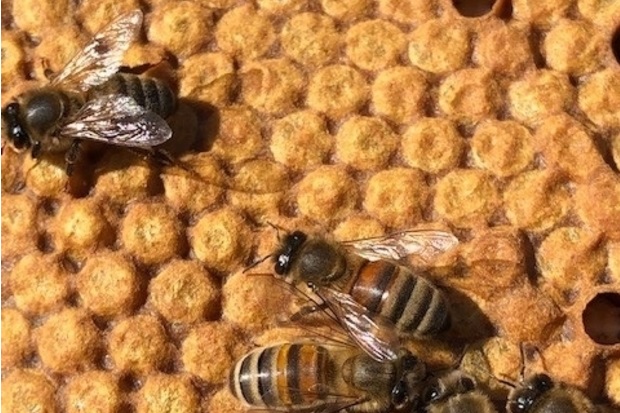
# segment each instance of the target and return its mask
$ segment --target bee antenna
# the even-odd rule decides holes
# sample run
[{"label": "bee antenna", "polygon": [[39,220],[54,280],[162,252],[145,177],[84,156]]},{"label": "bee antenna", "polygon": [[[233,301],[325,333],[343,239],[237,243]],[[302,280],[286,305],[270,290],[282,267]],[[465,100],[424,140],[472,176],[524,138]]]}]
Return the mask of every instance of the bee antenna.
[{"label": "bee antenna", "polygon": [[[487,360],[487,365],[489,367],[485,368],[487,375],[492,379],[503,385],[507,386],[513,389],[517,387],[517,383],[508,378],[500,378],[495,376],[490,370],[490,366],[488,364],[488,358]],[[463,349],[459,358],[456,365],[456,368],[459,368],[466,354],[468,349],[472,345],[466,344]]]},{"label": "bee antenna", "polygon": [[285,232],[287,231],[283,228],[269,221],[266,221],[267,225],[268,225],[274,229],[276,230],[276,234],[278,239],[278,241],[282,241],[281,234],[281,232]]},{"label": "bee antenna", "polygon": [[526,361],[532,358],[532,353],[537,353],[541,364],[543,369],[547,372],[547,368],[539,348],[534,345],[522,342],[520,343],[521,363],[521,368],[519,377],[520,381],[523,381],[525,377]]},{"label": "bee antenna", "polygon": [[525,361],[526,357],[525,356],[525,346],[523,342],[521,342],[519,346],[520,350],[521,363],[519,375],[519,379],[522,383],[524,381],[526,364]]},{"label": "bee antenna", "polygon": [[244,269],[242,273],[246,273],[253,268],[254,268],[273,256],[273,254],[268,254]]},{"label": "bee antenna", "polygon": [[470,344],[465,344],[458,358],[455,362],[453,367],[454,369],[458,369],[461,365],[469,348],[471,347]]},{"label": "bee antenna", "polygon": [[501,384],[502,384],[509,387],[514,389],[515,388],[517,387],[517,384],[510,380],[501,379],[497,377],[491,375],[492,378]]}]

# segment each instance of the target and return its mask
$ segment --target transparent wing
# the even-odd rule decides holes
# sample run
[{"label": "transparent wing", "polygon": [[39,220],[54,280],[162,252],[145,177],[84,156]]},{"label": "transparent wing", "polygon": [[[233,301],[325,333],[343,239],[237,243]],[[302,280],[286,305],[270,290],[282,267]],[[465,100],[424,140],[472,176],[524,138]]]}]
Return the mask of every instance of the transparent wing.
[{"label": "transparent wing", "polygon": [[367,239],[344,242],[344,246],[351,249],[358,255],[370,261],[376,261],[384,259],[397,261],[411,255],[416,255],[424,260],[428,260],[441,253],[449,250],[455,247],[459,242],[457,238],[450,232],[437,230],[412,230],[399,232],[383,237],[371,238]]},{"label": "transparent wing", "polygon": [[371,316],[366,308],[359,304],[348,294],[329,288],[319,288],[315,290],[319,297],[326,302],[329,308],[334,314],[341,325],[358,346],[374,359],[380,362],[388,362],[396,360],[401,346],[395,327],[392,323],[378,316]]},{"label": "transparent wing", "polygon": [[93,38],[64,68],[51,82],[52,86],[61,84],[68,88],[85,91],[106,81],[117,72],[125,53],[137,35],[142,24],[143,14],[140,10],[134,10],[119,17],[99,32]]},{"label": "transparent wing", "polygon": [[130,97],[118,94],[113,94],[89,101],[81,108],[71,122],[63,127],[60,132],[63,137],[85,139],[104,142],[108,144],[141,148],[149,148],[164,143],[172,136],[172,132],[165,120],[153,112],[142,107]]}]

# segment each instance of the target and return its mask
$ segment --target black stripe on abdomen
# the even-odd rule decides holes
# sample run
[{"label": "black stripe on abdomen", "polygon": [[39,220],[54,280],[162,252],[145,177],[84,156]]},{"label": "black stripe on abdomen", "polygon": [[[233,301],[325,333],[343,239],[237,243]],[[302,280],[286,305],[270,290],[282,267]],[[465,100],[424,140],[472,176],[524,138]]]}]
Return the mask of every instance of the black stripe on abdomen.
[{"label": "black stripe on abdomen", "polygon": [[143,107],[150,110],[154,110],[149,107],[149,99],[144,89],[144,85],[146,84],[146,80],[142,80],[137,76],[126,76],[125,78],[128,83],[128,91],[131,95],[131,97]]},{"label": "black stripe on abdomen", "polygon": [[400,329],[406,332],[416,332],[419,325],[425,316],[431,304],[433,296],[433,290],[426,280],[418,278],[413,290],[409,296],[404,313],[400,320],[397,322]]},{"label": "black stripe on abdomen", "polygon": [[450,321],[450,313],[447,302],[442,294],[438,290],[433,290],[432,296],[432,300],[424,318],[420,323],[418,327],[418,332],[423,335],[433,335],[442,332],[449,327]]},{"label": "black stripe on abdomen", "polygon": [[407,306],[409,300],[417,282],[417,278],[401,271],[395,278],[395,282],[393,284],[391,292],[390,290],[391,295],[384,305],[382,311],[382,315],[397,325],[403,314]]},{"label": "black stripe on abdomen", "polygon": [[291,344],[287,356],[287,382],[289,386],[288,389],[290,399],[293,405],[299,405],[304,401],[301,392],[299,379],[300,375],[300,352],[301,344]]},{"label": "black stripe on abdomen", "polygon": [[258,392],[266,406],[277,406],[279,400],[278,396],[275,392],[276,388],[273,382],[273,365],[278,359],[274,357],[274,353],[276,353],[277,347],[270,347],[264,349],[259,356],[257,365],[258,367]]}]

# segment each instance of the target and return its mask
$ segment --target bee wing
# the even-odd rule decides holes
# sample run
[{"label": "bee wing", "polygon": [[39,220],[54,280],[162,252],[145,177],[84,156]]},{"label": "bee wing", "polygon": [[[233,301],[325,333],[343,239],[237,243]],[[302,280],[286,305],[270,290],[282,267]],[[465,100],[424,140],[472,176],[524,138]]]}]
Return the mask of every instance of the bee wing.
[{"label": "bee wing", "polygon": [[165,120],[155,113],[142,107],[130,97],[118,94],[113,94],[89,101],[81,108],[70,123],[62,127],[60,133],[63,137],[75,139],[86,139],[104,142],[108,144],[141,148],[149,148],[165,142],[172,136],[172,132]]},{"label": "bee wing", "polygon": [[[263,397],[271,393],[276,393],[276,399],[280,395],[286,394],[293,398],[305,400],[310,396],[315,398],[315,403],[311,406],[302,407],[296,406],[292,409],[287,411],[298,413],[336,413],[361,403],[368,400],[357,395],[345,394],[338,393],[324,383],[315,383],[308,387],[303,388],[295,387],[282,383],[278,383],[269,389],[265,389],[262,393]],[[252,407],[248,410],[253,413],[273,413],[282,412],[282,407],[261,408],[257,407]]]},{"label": "bee wing", "polygon": [[52,85],[60,85],[83,92],[106,81],[117,72],[126,51],[137,36],[143,20],[143,14],[141,10],[134,10],[119,17],[95,35],[91,41],[75,56],[51,82]]},{"label": "bee wing", "polygon": [[351,249],[358,255],[370,261],[387,260],[399,261],[409,255],[416,255],[425,260],[429,260],[440,253],[447,251],[455,247],[460,241],[450,232],[438,230],[411,230],[399,232],[382,237],[364,239],[344,242],[344,246]]},{"label": "bee wing", "polygon": [[329,402],[312,410],[312,413],[337,413],[343,411],[348,411],[347,409],[367,401],[369,399],[360,397],[355,398],[351,398],[351,396],[337,396],[339,400],[335,401]]},{"label": "bee wing", "polygon": [[366,308],[359,304],[348,294],[329,288],[322,287],[316,290],[317,295],[326,302],[329,308],[334,314],[341,325],[358,346],[374,359],[380,362],[389,362],[397,359],[400,343],[395,327],[392,323],[378,316],[371,316]]}]

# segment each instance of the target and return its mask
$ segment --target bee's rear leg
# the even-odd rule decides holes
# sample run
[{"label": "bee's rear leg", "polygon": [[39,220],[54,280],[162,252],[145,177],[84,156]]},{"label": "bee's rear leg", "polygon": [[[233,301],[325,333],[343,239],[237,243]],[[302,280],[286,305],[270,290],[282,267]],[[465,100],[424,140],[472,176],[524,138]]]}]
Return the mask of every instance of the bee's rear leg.
[{"label": "bee's rear leg", "polygon": [[290,322],[297,322],[303,318],[318,311],[326,311],[328,308],[327,303],[323,302],[324,303],[319,303],[306,305],[300,308],[300,309],[290,316]]},{"label": "bee's rear leg", "polygon": [[74,139],[65,155],[66,169],[67,176],[71,176],[73,172],[75,163],[76,163],[79,155],[79,148],[81,141],[78,139]]},{"label": "bee's rear leg", "polygon": [[[192,176],[193,178],[204,182],[204,178],[194,170],[191,166],[175,157],[167,151],[163,149],[155,148],[151,148],[147,153],[150,158],[156,163],[161,166],[166,167],[174,166],[181,169]],[[207,182],[211,184],[213,183]]]},{"label": "bee's rear leg", "polygon": [[155,149],[155,148],[151,150],[150,155],[153,160],[159,164],[163,166],[178,166],[186,170],[188,169],[184,164],[170,154],[169,152],[162,149]]},{"label": "bee's rear leg", "polygon": [[184,164],[174,157],[168,152],[162,149],[150,148],[146,148],[128,147],[124,148],[135,154],[142,157],[147,160],[153,161],[155,163],[159,166],[178,166],[184,169],[189,169],[183,165]]}]

